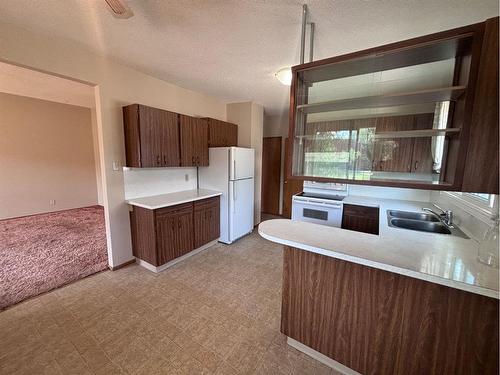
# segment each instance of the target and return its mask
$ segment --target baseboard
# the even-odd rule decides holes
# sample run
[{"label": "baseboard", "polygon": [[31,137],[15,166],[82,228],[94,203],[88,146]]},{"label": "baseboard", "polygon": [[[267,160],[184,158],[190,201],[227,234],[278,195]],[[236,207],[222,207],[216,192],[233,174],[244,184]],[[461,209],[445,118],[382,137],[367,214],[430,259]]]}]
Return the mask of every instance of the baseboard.
[{"label": "baseboard", "polygon": [[162,271],[192,256],[197,254],[202,251],[205,250],[214,245],[220,240],[216,239],[184,255],[158,267],[151,264],[141,259],[137,258],[134,260],[137,264],[153,272],[157,273]]},{"label": "baseboard", "polygon": [[127,266],[136,262],[135,258],[128,261],[116,266],[109,266],[110,270],[115,271]]},{"label": "baseboard", "polygon": [[305,354],[313,358],[331,368],[342,374],[347,375],[361,375],[361,374],[332,359],[317,351],[287,336],[287,344],[291,346]]}]

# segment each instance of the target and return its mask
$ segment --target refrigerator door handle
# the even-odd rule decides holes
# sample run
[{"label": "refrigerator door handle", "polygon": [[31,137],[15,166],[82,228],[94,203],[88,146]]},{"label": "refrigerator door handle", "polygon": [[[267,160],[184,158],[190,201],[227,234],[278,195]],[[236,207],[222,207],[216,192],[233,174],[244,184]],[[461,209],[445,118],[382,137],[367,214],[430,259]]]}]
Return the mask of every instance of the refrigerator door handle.
[{"label": "refrigerator door handle", "polygon": [[237,212],[236,211],[236,184],[233,184],[233,213]]},{"label": "refrigerator door handle", "polygon": [[236,160],[234,160],[233,163],[233,177],[234,179],[238,178],[236,176]]}]

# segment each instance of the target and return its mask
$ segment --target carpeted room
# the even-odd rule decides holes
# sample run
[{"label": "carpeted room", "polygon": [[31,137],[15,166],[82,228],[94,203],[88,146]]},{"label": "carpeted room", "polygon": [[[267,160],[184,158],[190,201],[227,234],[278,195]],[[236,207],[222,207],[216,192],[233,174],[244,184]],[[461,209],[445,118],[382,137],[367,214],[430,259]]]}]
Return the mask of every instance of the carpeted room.
[{"label": "carpeted room", "polygon": [[93,87],[79,82],[74,82],[2,63],[0,67],[0,127],[1,132],[0,143],[0,285],[0,310],[34,296],[108,268],[104,211],[101,200],[101,186],[97,143],[92,114],[94,99]]}]

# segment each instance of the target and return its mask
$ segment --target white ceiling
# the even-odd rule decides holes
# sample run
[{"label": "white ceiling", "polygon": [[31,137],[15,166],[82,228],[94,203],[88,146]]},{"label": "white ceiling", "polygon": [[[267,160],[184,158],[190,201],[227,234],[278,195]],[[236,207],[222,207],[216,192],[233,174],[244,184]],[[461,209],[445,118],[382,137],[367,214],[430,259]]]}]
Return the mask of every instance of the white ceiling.
[{"label": "white ceiling", "polygon": [[0,92],[10,94],[29,97],[61,103],[91,108],[95,107],[94,87],[86,84],[25,68],[1,62],[0,63]]},{"label": "white ceiling", "polygon": [[273,76],[275,71],[284,66],[298,63],[300,30],[301,3],[309,3],[311,21],[316,22],[315,60],[481,21],[498,14],[498,0],[250,0],[127,0],[135,15],[129,19],[115,19],[107,9],[104,0],[1,0],[0,5],[1,20],[32,30],[80,42],[93,50],[139,70],[183,87],[199,91],[229,101],[253,100],[264,105],[267,114],[279,114],[288,108],[288,88],[280,84]]}]

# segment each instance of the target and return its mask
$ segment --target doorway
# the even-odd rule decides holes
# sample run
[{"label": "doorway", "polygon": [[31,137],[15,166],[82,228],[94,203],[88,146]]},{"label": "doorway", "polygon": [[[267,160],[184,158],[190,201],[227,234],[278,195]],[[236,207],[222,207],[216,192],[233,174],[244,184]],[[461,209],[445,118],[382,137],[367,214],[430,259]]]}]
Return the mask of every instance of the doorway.
[{"label": "doorway", "polygon": [[291,218],[292,196],[302,191],[303,187],[303,181],[296,179],[289,179],[287,175],[287,171],[289,152],[289,140],[287,137],[285,140],[285,168],[284,175],[283,198],[283,203],[282,216],[286,218]]},{"label": "doorway", "polygon": [[264,137],[263,140],[262,169],[261,204],[261,212],[265,214],[275,215],[279,215],[280,195],[280,181],[282,142],[282,137]]}]

